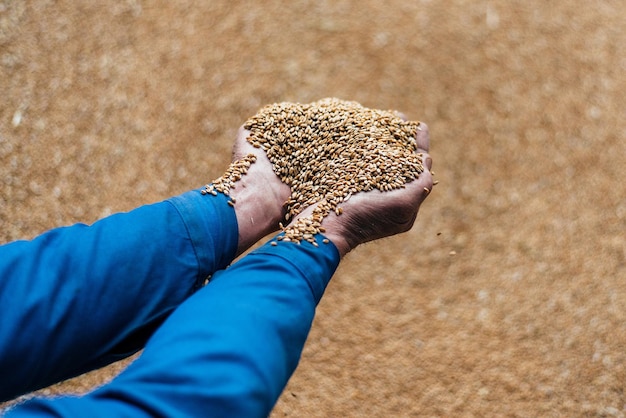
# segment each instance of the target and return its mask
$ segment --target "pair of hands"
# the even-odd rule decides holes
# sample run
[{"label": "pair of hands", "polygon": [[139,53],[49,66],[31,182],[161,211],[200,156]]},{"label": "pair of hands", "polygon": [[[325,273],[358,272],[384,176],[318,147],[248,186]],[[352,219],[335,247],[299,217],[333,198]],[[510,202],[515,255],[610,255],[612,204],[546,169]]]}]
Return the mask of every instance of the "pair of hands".
[{"label": "pair of hands", "polygon": [[[432,160],[428,154],[429,144],[429,133],[427,125],[421,123],[416,135],[417,152],[424,154],[425,170],[418,179],[406,184],[405,188],[384,192],[376,190],[358,193],[342,204],[343,214],[338,216],[333,212],[323,219],[324,234],[337,248],[342,257],[360,244],[370,241],[408,231],[414,223],[420,206],[434,185],[431,172]],[[233,161],[249,154],[256,154],[257,160],[231,191],[230,195],[236,199],[235,211],[239,227],[238,256],[261,238],[277,230],[279,222],[283,222],[286,213],[284,204],[290,195],[290,187],[282,182],[273,171],[271,163],[262,149],[254,147],[246,140],[250,132],[240,127],[233,149]],[[316,205],[312,205],[293,218],[291,223],[301,217],[310,215]]]}]

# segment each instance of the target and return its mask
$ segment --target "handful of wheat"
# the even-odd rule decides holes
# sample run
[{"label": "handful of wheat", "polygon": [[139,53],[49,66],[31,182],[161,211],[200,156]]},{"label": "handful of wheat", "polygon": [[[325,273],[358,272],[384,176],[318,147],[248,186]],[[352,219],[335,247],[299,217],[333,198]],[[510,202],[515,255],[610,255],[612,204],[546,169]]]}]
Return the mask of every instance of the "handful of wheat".
[{"label": "handful of wheat", "polygon": [[[299,242],[305,240],[317,245],[313,235],[324,232],[321,223],[333,210],[338,216],[343,212],[341,204],[357,193],[377,189],[384,192],[403,187],[407,183],[417,179],[424,170],[422,154],[416,153],[416,132],[419,128],[420,122],[405,121],[395,112],[365,108],[359,103],[330,98],[308,104],[288,103],[279,103],[266,106],[244,124],[244,128],[250,131],[249,141],[253,146],[263,149],[273,166],[273,170],[282,182],[290,186],[291,195],[285,203],[288,221],[307,207],[319,203],[309,217],[301,217],[294,223],[282,227],[284,234],[277,239]],[[220,193],[229,194],[230,189],[257,158],[251,154],[232,163],[224,175],[205,187],[204,192],[214,194]]]}]

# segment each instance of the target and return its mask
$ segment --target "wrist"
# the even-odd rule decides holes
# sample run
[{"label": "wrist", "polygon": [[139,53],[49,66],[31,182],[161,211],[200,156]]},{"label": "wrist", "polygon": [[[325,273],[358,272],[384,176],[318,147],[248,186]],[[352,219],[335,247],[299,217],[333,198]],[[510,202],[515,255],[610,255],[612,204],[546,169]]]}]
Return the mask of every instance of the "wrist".
[{"label": "wrist", "polygon": [[259,198],[258,193],[254,188],[248,187],[242,181],[242,184],[238,184],[236,188],[231,191],[231,196],[235,204],[232,205],[235,211],[238,229],[238,237],[237,256],[244,252],[260,239],[274,231],[278,228],[278,223],[282,217],[282,212],[276,210],[276,205],[268,205],[266,200]]},{"label": "wrist", "polygon": [[323,234],[325,238],[329,240],[337,249],[341,259],[349,252],[354,248],[350,245],[348,241],[341,233],[337,233],[332,231],[328,231]]},{"label": "wrist", "polygon": [[[231,203],[235,211],[238,228],[238,242],[237,255],[241,254],[262,238],[278,229],[279,223],[285,214],[285,208],[277,202],[284,202],[289,194],[289,186],[282,183],[275,176],[273,172],[266,173],[254,163],[250,168],[248,174],[240,179],[230,191]],[[274,176],[273,181],[265,180],[263,175],[269,175]]]},{"label": "wrist", "polygon": [[[358,240],[354,239],[350,232],[346,226],[346,214],[339,215],[335,212],[331,212],[320,221],[319,228],[319,233],[323,236],[322,243],[325,244],[329,241],[336,247],[341,258],[358,245]],[[304,218],[306,223],[310,223],[317,216],[312,216],[316,206],[311,206],[295,216],[289,226],[296,225]],[[299,228],[296,226],[296,230]],[[312,240],[310,238],[306,240]]]}]

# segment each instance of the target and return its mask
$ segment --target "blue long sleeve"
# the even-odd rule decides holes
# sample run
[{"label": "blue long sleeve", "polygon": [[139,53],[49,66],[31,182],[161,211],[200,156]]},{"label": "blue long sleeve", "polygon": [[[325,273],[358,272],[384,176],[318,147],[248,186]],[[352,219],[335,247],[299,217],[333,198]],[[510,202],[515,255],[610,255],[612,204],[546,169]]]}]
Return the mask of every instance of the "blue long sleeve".
[{"label": "blue long sleeve", "polygon": [[166,201],[141,207],[127,213],[112,215],[89,226],[80,224],[52,230],[30,241],[17,241],[0,247],[0,400],[5,400],[100,367],[125,357],[141,349],[152,333],[176,307],[202,285],[208,275],[228,265],[235,255],[237,243],[237,225],[234,210],[227,205],[224,196],[206,197],[195,190]]},{"label": "blue long sleeve", "polygon": [[142,355],[111,383],[83,397],[66,397],[49,400],[34,400],[10,411],[7,417],[87,416],[94,417],[126,416],[139,417],[157,416],[168,417],[264,417],[268,415],[297,365],[314,316],[315,308],[339,262],[339,254],[333,244],[323,244],[319,236],[319,249],[306,242],[300,245],[282,242],[275,246],[267,244],[249,254],[229,268],[214,275],[210,283],[187,300],[165,321],[148,342]]}]

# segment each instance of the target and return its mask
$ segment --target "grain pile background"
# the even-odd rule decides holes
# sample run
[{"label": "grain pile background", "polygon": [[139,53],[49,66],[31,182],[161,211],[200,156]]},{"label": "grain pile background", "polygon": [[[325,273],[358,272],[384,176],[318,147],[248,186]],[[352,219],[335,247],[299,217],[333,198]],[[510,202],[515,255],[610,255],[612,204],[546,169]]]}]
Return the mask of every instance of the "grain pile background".
[{"label": "grain pile background", "polygon": [[[308,102],[331,96],[357,101],[368,107],[400,110],[429,124],[438,186],[427,200],[412,232],[360,248],[345,259],[322,302],[300,365],[272,416],[520,416],[624,416],[626,412],[626,189],[623,178],[626,165],[626,12],[621,1],[576,2],[514,1],[263,1],[32,1],[0,1],[0,241],[28,238],[54,226],[87,221],[199,187],[225,170],[237,127],[266,103],[288,101]],[[49,389],[46,393],[83,391],[115,375],[123,363]]]}]

